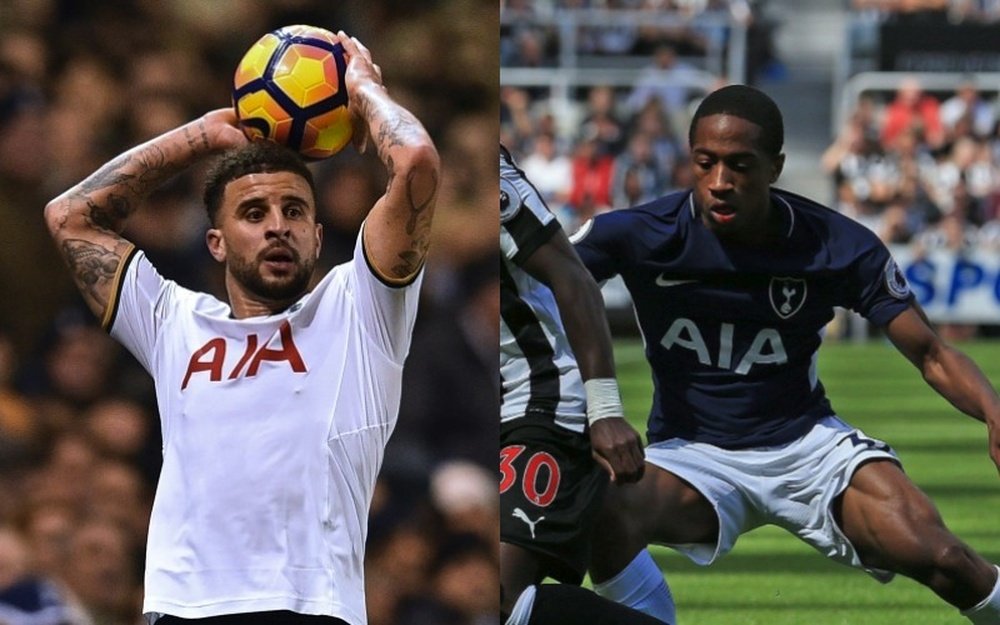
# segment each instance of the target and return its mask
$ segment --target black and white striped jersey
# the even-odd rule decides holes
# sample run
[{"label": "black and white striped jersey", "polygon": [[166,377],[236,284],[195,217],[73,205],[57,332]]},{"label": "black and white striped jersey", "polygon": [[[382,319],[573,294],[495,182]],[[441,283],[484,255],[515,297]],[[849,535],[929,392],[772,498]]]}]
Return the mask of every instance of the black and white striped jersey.
[{"label": "black and white striped jersey", "polygon": [[501,284],[500,369],[502,388],[501,423],[531,414],[552,417],[558,425],[582,433],[586,420],[584,388],[575,358],[567,340],[554,296],[545,285],[531,277],[520,265],[561,227],[535,189],[516,166],[507,150],[500,145],[500,210]]}]

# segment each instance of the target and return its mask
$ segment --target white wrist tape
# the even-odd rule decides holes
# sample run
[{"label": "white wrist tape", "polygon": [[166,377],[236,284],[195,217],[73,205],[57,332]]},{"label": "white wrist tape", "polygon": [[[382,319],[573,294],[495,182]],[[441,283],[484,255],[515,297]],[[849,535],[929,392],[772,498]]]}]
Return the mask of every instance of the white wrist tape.
[{"label": "white wrist tape", "polygon": [[587,415],[588,421],[591,425],[601,419],[612,417],[622,417],[624,413],[617,382],[615,378],[594,378],[584,381],[587,401]]}]

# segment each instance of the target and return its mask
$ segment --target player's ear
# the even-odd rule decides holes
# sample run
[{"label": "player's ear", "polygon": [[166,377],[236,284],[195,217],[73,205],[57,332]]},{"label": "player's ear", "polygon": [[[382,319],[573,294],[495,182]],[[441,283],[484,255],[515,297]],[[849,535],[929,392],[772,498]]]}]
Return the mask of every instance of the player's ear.
[{"label": "player's ear", "polygon": [[322,224],[316,223],[316,243],[317,241],[316,250],[316,258],[318,261],[322,245],[323,231]]},{"label": "player's ear", "polygon": [[217,262],[224,262],[226,258],[225,240],[222,236],[221,230],[214,228],[209,228],[206,233],[206,243],[210,253]]},{"label": "player's ear", "polygon": [[772,174],[770,180],[771,184],[775,183],[779,178],[782,171],[785,160],[785,154],[782,153],[773,158],[772,165]]}]

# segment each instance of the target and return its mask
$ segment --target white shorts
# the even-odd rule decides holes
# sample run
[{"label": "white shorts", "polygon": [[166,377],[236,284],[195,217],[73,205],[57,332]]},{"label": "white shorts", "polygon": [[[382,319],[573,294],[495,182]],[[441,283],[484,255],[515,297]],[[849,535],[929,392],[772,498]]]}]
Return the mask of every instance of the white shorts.
[{"label": "white shorts", "polygon": [[834,520],[831,506],[835,498],[845,490],[854,472],[862,463],[875,459],[888,459],[898,463],[895,453],[883,442],[869,437],[834,416],[821,419],[805,436],[784,445],[733,450],[675,438],[650,445],[646,450],[646,461],[689,482],[712,504],[719,518],[718,544],[695,544],[669,545],[699,564],[709,564],[730,551],[740,535],[760,526],[771,524],[784,528],[828,557],[847,565],[863,569],[881,582],[888,582],[893,576],[892,572],[864,567],[853,547]]}]

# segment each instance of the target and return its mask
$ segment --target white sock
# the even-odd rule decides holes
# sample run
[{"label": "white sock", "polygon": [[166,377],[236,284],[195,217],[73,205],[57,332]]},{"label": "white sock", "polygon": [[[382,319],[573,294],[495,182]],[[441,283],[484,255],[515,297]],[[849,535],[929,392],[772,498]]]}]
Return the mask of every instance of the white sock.
[{"label": "white sock", "polygon": [[656,564],[648,550],[644,549],[614,578],[595,585],[594,590],[600,596],[640,611],[671,625],[676,623],[674,600],[666,583],[663,573]]},{"label": "white sock", "polygon": [[989,595],[978,604],[971,608],[962,612],[962,615],[969,619],[975,625],[1000,625],[1000,567],[996,567],[998,574],[998,579]]},{"label": "white sock", "polygon": [[533,585],[526,588],[521,594],[517,600],[505,625],[527,625],[530,618],[534,603],[536,591],[536,587]]}]

